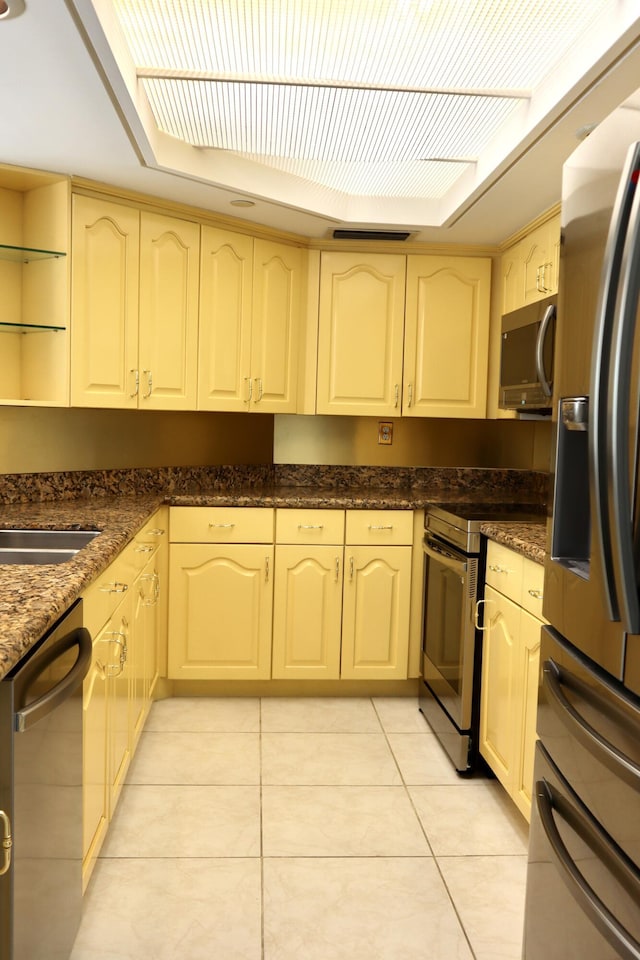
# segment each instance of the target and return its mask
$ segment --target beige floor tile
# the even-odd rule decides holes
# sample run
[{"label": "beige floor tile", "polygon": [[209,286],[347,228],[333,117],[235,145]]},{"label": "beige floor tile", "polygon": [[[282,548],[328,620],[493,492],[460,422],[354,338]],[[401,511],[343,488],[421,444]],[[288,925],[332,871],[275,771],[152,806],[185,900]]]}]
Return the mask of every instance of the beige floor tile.
[{"label": "beige floor tile", "polygon": [[199,732],[257,732],[260,728],[260,702],[258,698],[218,698],[203,697],[199,698],[171,698],[157,701],[153,704],[145,727],[146,731]]},{"label": "beige floor tile", "polygon": [[265,785],[401,785],[401,779],[386,740],[383,734],[343,734],[263,733],[262,738],[262,780]]},{"label": "beige floor tile", "polygon": [[259,733],[200,733],[148,732],[144,731],[127,777],[127,783],[168,784],[259,784]]},{"label": "beige floor tile", "polygon": [[527,862],[527,856],[513,857],[476,857],[440,858],[438,862],[443,874],[445,882],[456,905],[460,918],[469,938],[477,960],[518,960],[521,956]]},{"label": "beige floor tile", "polygon": [[328,698],[263,698],[261,707],[262,713],[262,730],[270,732],[317,732],[376,733],[382,729],[370,698]]},{"label": "beige floor tile", "polygon": [[218,957],[227,960],[261,960],[261,924],[260,859],[164,860],[102,860],[97,864],[85,902],[84,916],[70,960],[211,960]]},{"label": "beige floor tile", "polygon": [[388,733],[388,741],[405,783],[409,785],[430,785],[439,784],[454,785],[463,787],[475,783],[478,779],[459,777],[449,757],[434,734],[429,732],[421,733]]},{"label": "beige floor tile", "polygon": [[418,697],[381,697],[373,699],[373,704],[384,730],[389,733],[430,733],[430,729],[418,708]]},{"label": "beige floor tile", "polygon": [[308,858],[304,859],[265,859],[264,865],[264,960],[408,960],[472,960],[472,955],[435,865],[430,858]]},{"label": "beige floor tile", "polygon": [[200,857],[255,857],[260,855],[260,787],[256,786],[125,785],[101,855],[105,857]]},{"label": "beige floor tile", "polygon": [[430,856],[430,851],[418,819],[403,787],[383,786],[264,786],[262,794],[263,826],[263,855],[273,857],[330,856],[360,857],[397,856]]},{"label": "beige floor tile", "polygon": [[482,784],[474,783],[462,788],[454,786],[413,786],[408,789],[422,823],[435,856],[504,855],[522,855],[527,853],[528,829],[526,822],[500,785],[496,782]]}]

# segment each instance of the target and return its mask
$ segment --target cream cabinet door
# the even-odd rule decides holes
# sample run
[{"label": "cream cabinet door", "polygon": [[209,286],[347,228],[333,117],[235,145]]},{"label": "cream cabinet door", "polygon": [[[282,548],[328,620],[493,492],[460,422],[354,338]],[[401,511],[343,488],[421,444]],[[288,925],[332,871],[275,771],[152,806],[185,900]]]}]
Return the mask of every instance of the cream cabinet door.
[{"label": "cream cabinet door", "polygon": [[508,313],[522,306],[524,301],[524,265],[521,243],[516,243],[505,251],[501,259],[502,313]]},{"label": "cream cabinet door", "polygon": [[408,654],[412,550],[410,546],[386,547],[346,546],[345,551],[345,569],[343,599],[343,626],[341,668],[341,677],[348,679],[406,679],[408,669]]},{"label": "cream cabinet door", "polygon": [[420,417],[426,416],[472,418],[485,418],[489,338],[491,261],[485,258],[420,256],[411,254],[407,259],[407,287],[404,350],[404,377],[402,415]]},{"label": "cream cabinet door", "polygon": [[247,411],[253,391],[251,376],[251,323],[253,276],[253,241],[251,237],[224,231],[206,225],[202,227],[201,246],[198,387],[198,410]]},{"label": "cream cabinet door", "polygon": [[342,574],[343,546],[315,545],[277,545],[275,556],[274,614],[272,678],[314,678],[337,679],[340,675],[340,652],[342,609]]},{"label": "cream cabinet door", "polygon": [[516,732],[514,728],[514,718],[516,695],[516,666],[518,654],[520,621],[520,607],[487,585],[485,591],[483,648],[480,723],[480,752],[508,792],[512,792],[514,777],[514,757]]},{"label": "cream cabinet door", "polygon": [[141,215],[140,240],[140,287],[138,365],[139,369],[139,407],[145,409],[196,410],[198,331],[198,291],[200,228],[197,223],[144,211]]},{"label": "cream cabinet door", "polygon": [[303,254],[301,249],[278,243],[257,239],[254,242],[252,322],[251,329],[251,395],[250,410],[267,413],[295,413],[297,400],[298,341],[301,319]]},{"label": "cream cabinet door", "polygon": [[396,255],[325,252],[321,258],[318,352],[317,414],[399,416],[401,400],[405,281],[405,255]]},{"label": "cream cabinet door", "polygon": [[170,556],[170,583],[168,657],[168,676],[173,679],[265,679],[270,677],[271,630],[273,597],[272,579],[274,550],[272,544],[172,544]]},{"label": "cream cabinet door", "polygon": [[520,624],[520,641],[518,653],[517,675],[519,682],[519,693],[516,700],[519,712],[516,728],[517,739],[513,798],[526,819],[530,821],[532,797],[539,675],[541,629],[544,623],[522,609]]},{"label": "cream cabinet door", "polygon": [[135,377],[138,366],[137,350],[138,330],[139,213],[136,209],[109,201],[74,195],[72,207],[71,378],[71,406],[134,408],[138,405]]},{"label": "cream cabinet door", "polygon": [[83,887],[86,886],[107,829],[108,820],[107,771],[107,682],[106,667],[101,636],[94,638],[91,668],[83,683]]}]

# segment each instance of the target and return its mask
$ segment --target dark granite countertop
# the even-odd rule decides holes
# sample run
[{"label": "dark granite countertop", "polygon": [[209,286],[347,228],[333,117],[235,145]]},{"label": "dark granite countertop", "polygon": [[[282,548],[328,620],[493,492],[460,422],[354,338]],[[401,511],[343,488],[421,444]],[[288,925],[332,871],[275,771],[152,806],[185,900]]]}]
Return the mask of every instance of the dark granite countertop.
[{"label": "dark granite countertop", "polygon": [[490,539],[509,547],[528,558],[540,563],[544,562],[546,539],[546,520],[542,519],[538,522],[494,522],[481,524],[481,532]]},{"label": "dark granite countertop", "polygon": [[[6,675],[31,647],[116,557],[160,505],[187,506],[244,506],[355,509],[420,509],[444,499],[431,491],[418,489],[364,486],[343,487],[281,486],[238,486],[228,490],[195,488],[192,492],[148,491],[139,495],[90,496],[72,499],[0,504],[0,528],[97,529],[102,533],[68,562],[56,565],[0,565],[0,678]],[[544,524],[518,524],[503,523],[487,525],[487,534],[508,544],[530,556],[542,540],[537,529]],[[446,501],[469,502],[469,490],[456,498],[448,490]],[[531,534],[532,544],[526,545]]]}]

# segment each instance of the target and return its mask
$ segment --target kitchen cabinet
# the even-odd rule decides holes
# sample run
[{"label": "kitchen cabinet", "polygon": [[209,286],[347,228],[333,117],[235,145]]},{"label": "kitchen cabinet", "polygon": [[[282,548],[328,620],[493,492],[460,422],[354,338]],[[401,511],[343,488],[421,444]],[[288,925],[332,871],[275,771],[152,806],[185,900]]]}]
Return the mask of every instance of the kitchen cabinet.
[{"label": "kitchen cabinet", "polygon": [[174,679],[265,679],[270,678],[273,592],[273,510],[245,508],[172,508],[170,512],[170,580],[168,677]]},{"label": "kitchen cabinet", "polygon": [[0,404],[31,406],[66,406],[69,402],[69,259],[67,255],[69,240],[69,182],[53,176],[24,171],[0,171],[0,287],[2,291],[2,305],[0,309]]},{"label": "kitchen cabinet", "polygon": [[203,225],[202,229],[198,409],[290,413],[296,410],[298,340],[302,299],[304,258],[300,248],[255,238]]},{"label": "kitchen cabinet", "polygon": [[491,262],[488,258],[409,255],[407,259],[407,276],[402,415],[414,417],[449,417],[482,418],[486,417],[486,405],[490,304]]},{"label": "kitchen cabinet", "polygon": [[93,654],[91,667],[83,685],[83,886],[86,887],[115,810],[124,780],[149,708],[158,661],[159,618],[157,601],[163,587],[158,574],[159,559],[166,551],[166,529],[159,525],[166,518],[164,509],[154,515],[134,539],[83,594],[83,620],[93,638]]},{"label": "kitchen cabinet", "polygon": [[196,399],[199,226],[191,222],[160,215],[104,199],[74,195],[72,206],[72,279],[71,402],[73,406],[160,409],[194,409]]},{"label": "kitchen cabinet", "polygon": [[558,289],[559,255],[560,251],[560,216],[557,214],[534,227],[518,241],[506,249],[501,258],[502,304],[502,312],[506,313],[556,293]]},{"label": "kitchen cabinet", "polygon": [[338,679],[340,675],[344,540],[344,510],[277,510],[276,525],[272,674],[273,679],[295,678]]},{"label": "kitchen cabinet", "polygon": [[346,679],[403,679],[407,677],[409,638],[412,562],[413,518],[409,511],[347,511],[341,662],[341,678]]},{"label": "kitchen cabinet", "polygon": [[373,416],[400,416],[401,406],[406,258],[400,255],[323,252],[321,256],[319,314],[317,389],[316,413]]},{"label": "kitchen cabinet", "polygon": [[503,546],[489,542],[484,605],[483,650],[480,726],[480,752],[525,817],[530,820],[538,682],[542,598],[543,567]]},{"label": "kitchen cabinet", "polygon": [[486,386],[489,334],[490,260],[485,258],[343,253],[328,252],[321,255],[319,312],[317,413],[384,416],[484,417],[486,413]]}]

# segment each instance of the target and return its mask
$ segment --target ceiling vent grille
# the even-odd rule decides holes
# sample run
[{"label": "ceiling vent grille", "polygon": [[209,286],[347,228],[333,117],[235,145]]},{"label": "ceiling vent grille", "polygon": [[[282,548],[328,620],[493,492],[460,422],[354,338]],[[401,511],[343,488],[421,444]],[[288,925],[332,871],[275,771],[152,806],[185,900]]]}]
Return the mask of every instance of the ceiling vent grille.
[{"label": "ceiling vent grille", "polygon": [[411,235],[410,231],[365,230],[351,229],[337,229],[333,231],[333,239],[354,240],[402,241],[406,241]]}]

